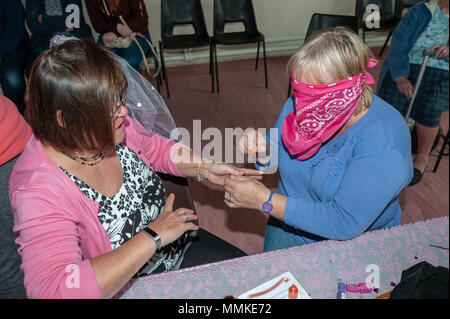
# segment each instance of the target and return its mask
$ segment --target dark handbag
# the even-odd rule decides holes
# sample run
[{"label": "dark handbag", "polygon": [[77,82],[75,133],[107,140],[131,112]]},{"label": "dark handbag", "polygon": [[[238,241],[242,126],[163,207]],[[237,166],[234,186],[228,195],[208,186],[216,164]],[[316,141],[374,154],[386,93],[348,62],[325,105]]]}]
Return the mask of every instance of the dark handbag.
[{"label": "dark handbag", "polygon": [[423,261],[403,271],[402,274],[400,283],[396,285],[390,295],[390,299],[449,299],[449,269],[441,266],[435,267],[427,262]]}]

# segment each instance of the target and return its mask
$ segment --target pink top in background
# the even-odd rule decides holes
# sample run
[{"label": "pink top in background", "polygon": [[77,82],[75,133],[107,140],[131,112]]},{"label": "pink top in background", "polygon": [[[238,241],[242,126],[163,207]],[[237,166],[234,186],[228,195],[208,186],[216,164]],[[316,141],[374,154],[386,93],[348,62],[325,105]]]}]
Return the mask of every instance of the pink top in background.
[{"label": "pink top in background", "polygon": [[[17,243],[21,246],[18,251],[22,258],[21,268],[24,273],[24,281],[28,298],[102,298],[91,264],[90,259],[103,255],[111,251],[110,239],[97,217],[98,204],[86,197],[65,173],[47,156],[40,142],[33,135],[26,145],[12,172],[9,186],[11,206],[14,216],[14,231],[18,233]],[[180,176],[181,174],[172,160],[170,155],[182,145],[155,134],[144,135],[137,132],[131,118],[127,117],[125,145],[134,151],[154,171]]]},{"label": "pink top in background", "polygon": [[0,166],[18,155],[23,149],[32,132],[31,128],[19,112],[15,104],[10,100],[4,96],[0,95]]}]

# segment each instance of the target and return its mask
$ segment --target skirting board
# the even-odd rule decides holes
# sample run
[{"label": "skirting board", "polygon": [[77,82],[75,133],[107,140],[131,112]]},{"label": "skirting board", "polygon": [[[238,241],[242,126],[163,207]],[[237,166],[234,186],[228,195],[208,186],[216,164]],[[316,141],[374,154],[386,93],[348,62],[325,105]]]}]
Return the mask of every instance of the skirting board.
[{"label": "skirting board", "polygon": [[[209,63],[209,47],[203,47],[205,48],[178,50],[165,50],[164,53],[166,67],[172,67],[185,65]],[[270,38],[266,38],[266,53],[267,57],[286,56],[292,55],[300,46],[304,41],[304,35],[299,36],[294,36]],[[229,46],[217,46],[217,53],[218,61],[221,62],[237,60],[256,59],[257,44]],[[370,47],[381,47],[385,41],[388,33],[384,35],[366,35],[366,44]],[[260,50],[260,58],[263,58],[262,44]],[[159,47],[157,50],[159,60]],[[149,62],[153,62],[150,58]]]}]

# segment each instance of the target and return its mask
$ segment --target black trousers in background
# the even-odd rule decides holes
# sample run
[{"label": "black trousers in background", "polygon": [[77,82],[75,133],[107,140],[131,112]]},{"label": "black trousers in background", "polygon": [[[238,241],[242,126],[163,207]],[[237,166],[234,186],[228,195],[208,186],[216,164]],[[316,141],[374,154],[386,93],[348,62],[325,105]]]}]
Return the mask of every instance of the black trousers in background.
[{"label": "black trousers in background", "polygon": [[180,269],[185,268],[231,259],[248,255],[238,248],[232,245],[212,234],[202,229],[199,229],[196,237],[186,252],[183,260],[180,266]]},{"label": "black trousers in background", "polygon": [[3,94],[15,104],[21,114],[23,115],[25,109],[24,96],[26,85],[25,77],[24,73],[26,65],[27,53],[19,50],[15,50],[3,56],[0,62],[0,84],[2,87]]}]

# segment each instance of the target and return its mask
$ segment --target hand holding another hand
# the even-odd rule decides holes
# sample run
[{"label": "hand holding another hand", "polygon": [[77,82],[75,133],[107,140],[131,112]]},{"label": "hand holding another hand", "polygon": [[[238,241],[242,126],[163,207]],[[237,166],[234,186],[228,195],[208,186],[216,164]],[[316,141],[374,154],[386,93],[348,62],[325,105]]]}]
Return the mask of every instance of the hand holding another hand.
[{"label": "hand holding another hand", "polygon": [[262,179],[262,172],[258,170],[241,168],[238,168],[230,164],[222,163],[205,163],[200,166],[204,169],[201,169],[201,175],[209,181],[214,184],[222,186],[225,184],[225,178],[230,175],[239,176],[247,176],[253,179]]},{"label": "hand holding another hand", "polygon": [[226,205],[232,208],[244,207],[245,208],[256,209],[262,211],[262,205],[268,198],[271,192],[266,186],[256,179],[244,176],[236,176],[230,175],[225,178],[225,201]]}]

